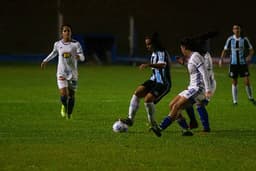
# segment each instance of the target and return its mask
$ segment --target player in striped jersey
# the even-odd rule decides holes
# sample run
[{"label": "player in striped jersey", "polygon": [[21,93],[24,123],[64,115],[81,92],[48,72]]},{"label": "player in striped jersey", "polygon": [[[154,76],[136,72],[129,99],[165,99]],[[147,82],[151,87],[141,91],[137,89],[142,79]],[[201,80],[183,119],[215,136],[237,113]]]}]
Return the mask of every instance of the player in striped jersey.
[{"label": "player in striped jersey", "polygon": [[57,77],[57,84],[60,91],[61,100],[62,104],[61,109],[61,113],[62,117],[66,117],[70,120],[73,109],[75,101],[75,92],[77,88],[78,72],[77,66],[78,64],[78,60],[83,61],[84,61],[85,57],[84,56],[83,51],[79,42],[71,38],[72,33],[71,30],[71,26],[69,25],[63,25],[61,29],[62,35],[62,39],[54,43],[54,47],[52,52],[45,58],[41,64],[41,68],[44,69],[47,63],[48,62],[57,56],[58,56]]},{"label": "player in striped jersey", "polygon": [[250,83],[249,76],[248,64],[249,64],[254,53],[254,50],[248,38],[243,36],[241,27],[239,24],[235,24],[234,26],[233,24],[233,31],[234,35],[230,36],[227,40],[225,44],[224,49],[222,52],[220,62],[219,60],[219,65],[222,66],[222,63],[223,59],[227,54],[228,50],[230,50],[231,54],[229,73],[229,77],[232,78],[232,90],[233,104],[237,105],[237,100],[238,100],[237,96],[238,86],[237,88],[238,80],[238,76],[243,77],[244,77],[244,81],[246,90],[248,97],[249,100],[253,102],[253,104],[255,104]]},{"label": "player in striped jersey", "polygon": [[169,55],[167,51],[163,48],[161,44],[157,34],[156,33],[151,36],[146,36],[145,41],[146,47],[149,52],[151,52],[151,56],[150,63],[142,64],[139,67],[140,69],[151,68],[152,74],[150,78],[141,85],[137,87],[131,99],[128,113],[128,117],[125,119],[119,119],[123,122],[130,126],[132,126],[134,122],[135,115],[139,107],[140,99],[144,97],[144,103],[149,122],[151,126],[157,126],[155,118],[155,106],[160,100],[163,97],[170,91],[171,85],[170,68],[169,59]]},{"label": "player in striped jersey", "polygon": [[198,48],[195,43],[193,39],[188,38],[181,40],[181,50],[184,56],[187,58],[188,62],[187,66],[190,77],[190,82],[188,88],[180,93],[171,101],[169,106],[170,110],[168,116],[164,118],[159,127],[152,127],[153,132],[159,137],[161,136],[161,131],[165,130],[169,126],[170,126],[173,121],[177,120],[181,126],[181,127],[186,129],[184,129],[182,135],[189,136],[194,135],[188,129],[187,123],[181,114],[181,111],[192,105],[197,102],[197,103],[201,103],[201,101],[211,96],[211,88],[208,73],[204,64],[204,58],[198,51],[197,53]]}]

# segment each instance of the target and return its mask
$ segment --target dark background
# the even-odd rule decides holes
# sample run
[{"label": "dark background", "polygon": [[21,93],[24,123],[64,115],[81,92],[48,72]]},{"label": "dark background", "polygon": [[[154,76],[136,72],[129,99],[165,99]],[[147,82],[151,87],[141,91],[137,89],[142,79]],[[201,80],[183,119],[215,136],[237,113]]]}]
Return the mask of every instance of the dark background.
[{"label": "dark background", "polygon": [[[159,0],[157,1],[145,0],[62,0],[61,9],[64,16],[64,23],[68,23],[72,25],[74,34],[89,34],[93,33],[100,34],[110,34],[116,37],[118,55],[129,55],[128,39],[129,33],[129,17],[133,16],[135,20],[135,24],[138,48],[135,55],[141,55],[145,54],[144,42],[143,38],[145,35],[155,31],[159,32],[162,40],[166,48],[174,55],[180,54],[179,45],[179,39],[182,37],[200,33],[210,30],[216,29],[220,31],[220,35],[211,42],[212,52],[214,56],[219,56],[224,45],[226,39],[231,33],[233,23],[239,23],[243,25],[245,33],[255,46],[255,37],[256,25],[253,18],[254,16],[255,7],[252,0],[235,1],[205,0]],[[1,0],[0,21],[1,45],[0,54],[47,54],[52,50],[53,44],[58,38],[57,15],[57,0],[48,1],[30,0]]]}]

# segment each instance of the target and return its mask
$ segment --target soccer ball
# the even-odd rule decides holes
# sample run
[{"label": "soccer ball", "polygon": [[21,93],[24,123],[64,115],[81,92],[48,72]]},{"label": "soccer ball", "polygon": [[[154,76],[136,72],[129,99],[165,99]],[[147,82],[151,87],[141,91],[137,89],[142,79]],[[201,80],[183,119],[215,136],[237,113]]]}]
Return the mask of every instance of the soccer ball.
[{"label": "soccer ball", "polygon": [[113,124],[113,128],[112,126],[114,132],[120,132],[118,133],[123,132],[127,132],[128,130],[128,125],[124,123],[119,120],[117,121]]}]

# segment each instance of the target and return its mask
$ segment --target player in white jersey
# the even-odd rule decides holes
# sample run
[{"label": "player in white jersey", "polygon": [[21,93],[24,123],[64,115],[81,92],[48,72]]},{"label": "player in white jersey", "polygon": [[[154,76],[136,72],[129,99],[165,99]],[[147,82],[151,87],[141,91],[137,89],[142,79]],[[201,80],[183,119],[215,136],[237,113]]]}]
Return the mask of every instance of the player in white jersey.
[{"label": "player in white jersey", "polygon": [[77,87],[78,75],[78,71],[77,67],[78,63],[78,60],[82,61],[86,60],[85,59],[82,48],[79,42],[71,38],[72,33],[71,30],[71,26],[69,25],[63,25],[61,29],[62,35],[62,39],[54,43],[54,47],[52,52],[45,58],[41,64],[41,68],[44,69],[47,63],[48,62],[57,56],[58,56],[57,77],[57,84],[60,91],[61,100],[62,104],[61,109],[61,113],[62,117],[66,117],[70,120],[73,109],[75,101],[75,92]]},{"label": "player in white jersey", "polygon": [[[170,112],[166,118],[165,117],[159,127],[152,127],[153,132],[159,137],[161,136],[161,132],[168,127],[171,123],[177,119],[184,122],[180,122],[180,125],[185,124],[184,128],[188,128],[186,122],[181,115],[181,111],[191,105],[195,103],[199,103],[206,98],[209,98],[211,95],[210,82],[209,78],[208,73],[204,64],[204,57],[199,54],[199,53],[195,51],[196,49],[194,41],[191,39],[187,38],[181,41],[181,50],[183,54],[188,60],[187,68],[190,76],[190,80],[188,88],[177,95],[171,102],[169,106]],[[190,136],[194,134],[187,129],[183,130],[182,136]]]}]

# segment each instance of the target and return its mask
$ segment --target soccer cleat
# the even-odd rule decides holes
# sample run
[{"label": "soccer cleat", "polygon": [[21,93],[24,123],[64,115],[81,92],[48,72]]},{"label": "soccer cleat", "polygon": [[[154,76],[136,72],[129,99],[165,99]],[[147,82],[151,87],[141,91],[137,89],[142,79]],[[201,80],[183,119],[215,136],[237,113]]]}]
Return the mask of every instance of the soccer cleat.
[{"label": "soccer cleat", "polygon": [[205,133],[211,132],[210,128],[205,128],[201,131]]},{"label": "soccer cleat", "polygon": [[253,99],[248,99],[255,105],[256,105],[256,101],[252,98]]},{"label": "soccer cleat", "polygon": [[149,129],[154,132],[154,133],[157,137],[161,137],[162,133],[161,135],[161,129],[160,129],[157,125],[153,126]]},{"label": "soccer cleat", "polygon": [[67,119],[71,119],[72,117],[72,115],[71,114],[67,114]]},{"label": "soccer cleat", "polygon": [[193,136],[193,133],[191,131],[187,130],[183,130],[182,132],[182,136]]},{"label": "soccer cleat", "polygon": [[190,121],[189,128],[192,129],[198,128],[198,124],[196,120],[194,121]]},{"label": "soccer cleat", "polygon": [[239,104],[237,102],[233,102],[233,106],[237,106]]},{"label": "soccer cleat", "polygon": [[120,118],[119,120],[123,123],[129,126],[132,126],[133,125],[133,121],[129,118],[124,119]]},{"label": "soccer cleat", "polygon": [[61,116],[64,117],[67,115],[66,109],[64,105],[62,105],[61,108]]}]

